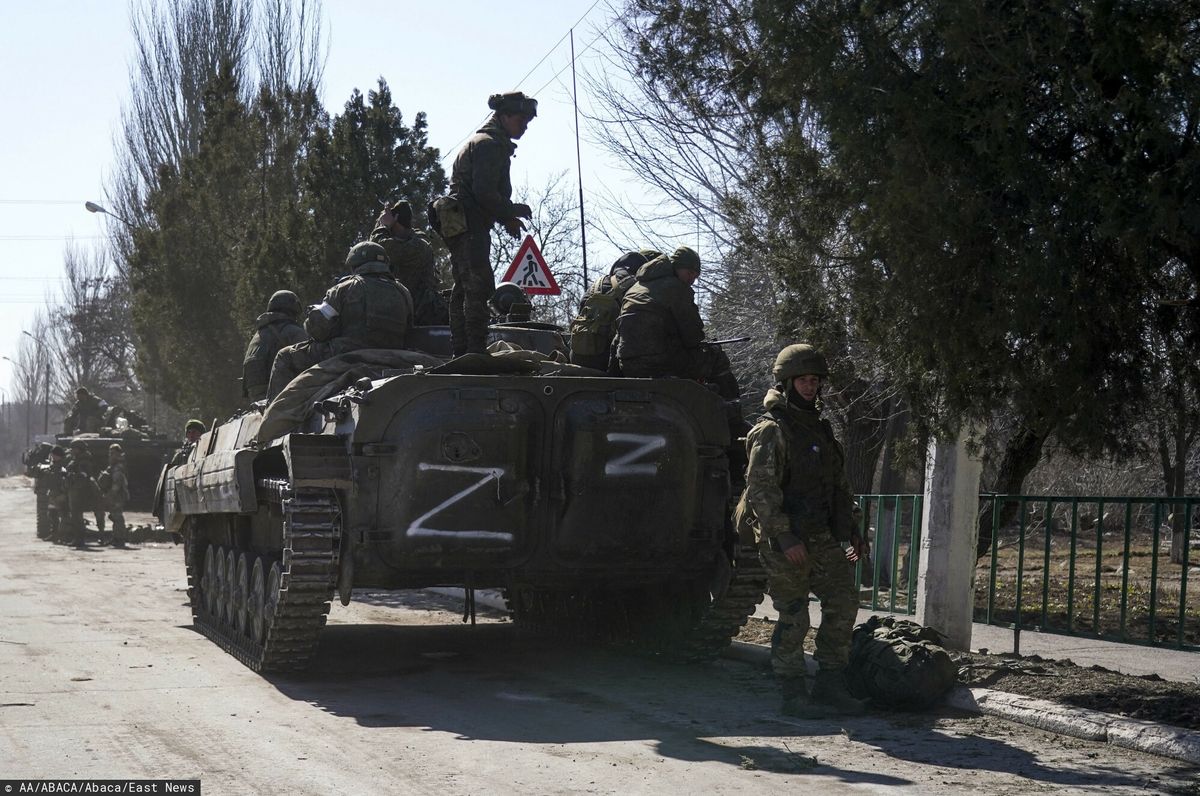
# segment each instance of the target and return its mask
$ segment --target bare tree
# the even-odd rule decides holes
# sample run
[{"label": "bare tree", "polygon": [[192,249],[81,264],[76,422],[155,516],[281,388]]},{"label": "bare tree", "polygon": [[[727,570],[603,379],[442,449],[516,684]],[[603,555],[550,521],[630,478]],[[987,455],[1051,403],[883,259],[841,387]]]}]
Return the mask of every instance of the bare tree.
[{"label": "bare tree", "polygon": [[321,84],[324,67],[324,61],[320,19],[322,7],[319,0],[259,0],[256,27],[257,32],[255,50],[260,81],[273,95],[280,96],[297,87],[316,87]]}]

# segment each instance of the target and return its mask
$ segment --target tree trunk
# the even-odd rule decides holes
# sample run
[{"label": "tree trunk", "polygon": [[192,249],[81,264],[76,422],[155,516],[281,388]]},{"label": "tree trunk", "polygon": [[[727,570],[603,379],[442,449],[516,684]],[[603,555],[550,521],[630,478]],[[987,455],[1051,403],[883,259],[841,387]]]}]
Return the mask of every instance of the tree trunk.
[{"label": "tree trunk", "polygon": [[[1044,444],[1050,433],[1051,428],[1037,429],[1022,424],[1006,444],[991,491],[997,494],[1020,494],[1026,477],[1039,462]],[[989,553],[992,542],[992,509],[979,514],[979,531],[976,554],[981,557]],[[1016,517],[1020,506],[1016,502],[1004,504],[1000,510],[999,527],[1004,527]]]}]

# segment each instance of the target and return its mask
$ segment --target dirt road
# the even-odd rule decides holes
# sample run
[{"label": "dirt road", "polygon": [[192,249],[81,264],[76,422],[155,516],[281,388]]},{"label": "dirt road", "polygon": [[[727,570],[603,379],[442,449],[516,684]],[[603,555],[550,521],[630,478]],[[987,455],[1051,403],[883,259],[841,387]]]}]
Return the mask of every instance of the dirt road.
[{"label": "dirt road", "polygon": [[453,601],[424,594],[359,594],[349,607],[334,606],[315,667],[303,677],[264,677],[254,674],[191,629],[180,548],[167,544],[120,550],[92,546],[82,551],[35,540],[32,495],[22,477],[0,480],[0,762],[0,777],[200,778],[205,794],[616,793],[798,793],[1041,793],[1045,792],[1200,793],[1190,772],[1166,760],[1050,735],[989,719],[895,714],[830,723],[778,719],[774,685],[766,674],[740,663],[684,668],[606,651],[571,649],[522,637],[501,617],[487,617],[476,628],[462,626]]}]

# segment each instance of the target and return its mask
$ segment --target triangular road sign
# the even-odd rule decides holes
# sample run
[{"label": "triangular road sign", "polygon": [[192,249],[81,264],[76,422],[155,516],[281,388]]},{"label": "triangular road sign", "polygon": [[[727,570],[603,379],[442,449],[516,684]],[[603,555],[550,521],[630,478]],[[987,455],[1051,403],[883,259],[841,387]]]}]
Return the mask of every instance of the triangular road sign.
[{"label": "triangular road sign", "polygon": [[515,258],[501,281],[515,283],[529,295],[559,295],[561,291],[547,265],[532,235],[527,235],[519,248]]}]

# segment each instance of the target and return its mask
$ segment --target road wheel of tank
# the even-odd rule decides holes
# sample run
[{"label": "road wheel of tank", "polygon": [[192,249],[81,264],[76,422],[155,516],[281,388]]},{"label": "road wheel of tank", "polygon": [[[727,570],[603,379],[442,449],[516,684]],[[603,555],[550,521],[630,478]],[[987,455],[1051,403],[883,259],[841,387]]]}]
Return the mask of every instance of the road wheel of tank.
[{"label": "road wheel of tank", "polygon": [[231,555],[235,555],[230,603],[230,608],[233,618],[232,625],[239,635],[245,635],[247,631],[247,599],[249,588],[249,571],[248,554],[244,553],[236,555],[231,550]]},{"label": "road wheel of tank", "polygon": [[215,616],[217,612],[217,596],[219,591],[216,562],[217,558],[217,552],[215,547],[209,543],[206,547],[203,562],[202,576],[200,581],[201,595],[201,602],[207,612]]},{"label": "road wheel of tank", "polygon": [[247,598],[246,602],[247,630],[249,636],[254,643],[262,644],[266,634],[266,608],[267,576],[264,571],[263,558],[255,555],[249,576]]},{"label": "road wheel of tank", "polygon": [[49,499],[48,495],[41,493],[36,494],[36,526],[35,530],[37,538],[42,539],[47,539],[51,535],[49,511]]},{"label": "road wheel of tank", "polygon": [[228,552],[224,545],[218,547],[214,556],[214,562],[216,585],[213,609],[214,618],[221,623],[226,623],[228,619],[229,577],[227,564],[228,558]]}]

